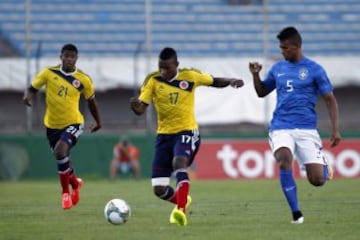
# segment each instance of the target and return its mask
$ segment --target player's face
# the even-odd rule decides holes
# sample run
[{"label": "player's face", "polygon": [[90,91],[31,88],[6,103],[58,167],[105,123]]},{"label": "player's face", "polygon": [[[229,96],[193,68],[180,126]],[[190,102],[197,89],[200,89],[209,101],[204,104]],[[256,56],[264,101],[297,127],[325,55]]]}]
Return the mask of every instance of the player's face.
[{"label": "player's face", "polygon": [[75,65],[78,57],[76,52],[75,51],[71,51],[65,50],[61,55],[60,57],[62,61],[62,69],[66,72],[71,72],[75,70]]},{"label": "player's face", "polygon": [[159,59],[159,70],[162,78],[166,80],[170,80],[177,74],[178,62],[173,58],[166,60]]},{"label": "player's face", "polygon": [[299,52],[300,48],[289,40],[283,40],[285,41],[280,41],[280,46],[281,52],[285,60],[293,62],[298,61]]}]

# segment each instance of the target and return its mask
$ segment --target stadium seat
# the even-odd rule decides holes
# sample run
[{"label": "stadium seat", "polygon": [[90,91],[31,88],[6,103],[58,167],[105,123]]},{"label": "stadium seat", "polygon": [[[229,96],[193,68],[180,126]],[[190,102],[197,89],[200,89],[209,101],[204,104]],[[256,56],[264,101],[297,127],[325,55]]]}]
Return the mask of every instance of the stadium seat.
[{"label": "stadium seat", "polygon": [[[152,0],[152,41],[154,55],[164,46],[172,46],[181,49],[183,55],[194,56],[237,56],[241,55],[258,56],[263,55],[263,30],[268,29],[268,38],[270,42],[270,54],[278,54],[278,48],[275,36],[280,29],[287,25],[295,25],[302,32],[307,52],[316,55],[346,55],[360,54],[360,1],[352,0],[321,0],[317,1],[307,0],[269,0],[266,13],[260,4],[234,5],[222,0]],[[146,34],[145,15],[145,0],[72,0],[56,1],[32,0],[31,13],[32,44],[34,50],[37,44],[42,43],[42,56],[57,56],[59,47],[66,42],[72,42],[79,45],[82,50],[82,56],[129,56],[133,54],[139,44],[144,42]],[[23,0],[1,0],[0,5],[0,33],[21,55],[25,56],[25,4]]]}]

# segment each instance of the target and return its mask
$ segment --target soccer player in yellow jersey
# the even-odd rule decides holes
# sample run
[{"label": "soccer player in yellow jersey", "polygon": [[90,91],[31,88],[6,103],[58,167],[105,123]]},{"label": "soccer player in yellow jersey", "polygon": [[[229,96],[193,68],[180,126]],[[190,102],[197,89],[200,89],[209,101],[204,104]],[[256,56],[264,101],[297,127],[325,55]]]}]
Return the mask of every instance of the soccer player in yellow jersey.
[{"label": "soccer player in yellow jersey", "polygon": [[[80,199],[79,191],[83,183],[82,179],[77,177],[71,164],[70,155],[70,150],[76,143],[78,139],[83,132],[84,117],[79,110],[79,102],[81,93],[87,101],[90,112],[95,120],[95,124],[90,126],[90,131],[94,132],[101,128],[101,122],[92,81],[90,77],[76,67],[76,62],[78,58],[78,50],[76,46],[72,44],[67,44],[62,47],[60,58],[62,62],[60,65],[45,68],[38,73],[25,93],[23,100],[27,106],[31,106],[32,100],[37,92],[44,86],[46,86],[45,95],[46,93],[46,110],[44,118],[44,124],[47,130],[47,136],[50,146],[57,161],[58,174],[62,189],[62,205],[63,209],[69,209],[78,203]],[[69,185],[73,188],[71,192]]]},{"label": "soccer player in yellow jersey", "polygon": [[[176,205],[170,216],[170,223],[175,223],[181,226],[187,225],[186,209],[191,204],[191,198],[189,194],[190,182],[187,169],[192,163],[200,145],[200,137],[194,111],[194,102],[195,88],[202,85],[222,88],[230,85],[235,88],[242,87],[244,83],[241,79],[212,77],[212,76],[195,69],[178,68],[179,64],[176,51],[172,48],[167,47],[162,50],[159,55],[158,70],[148,75],[143,83],[139,97],[130,99],[130,104],[133,112],[138,115],[144,114],[149,104],[153,103],[157,114],[157,134],[155,146],[155,152],[152,165],[152,184],[154,193],[157,197],[170,202]],[[173,173],[177,181],[175,190],[170,185],[170,178]]]}]

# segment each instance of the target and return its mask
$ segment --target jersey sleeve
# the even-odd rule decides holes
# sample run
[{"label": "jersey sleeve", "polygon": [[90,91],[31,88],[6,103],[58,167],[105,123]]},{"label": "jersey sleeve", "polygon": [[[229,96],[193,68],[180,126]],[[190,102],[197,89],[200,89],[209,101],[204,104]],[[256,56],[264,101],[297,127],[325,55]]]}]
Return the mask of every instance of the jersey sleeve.
[{"label": "jersey sleeve", "polygon": [[266,78],[262,82],[264,86],[268,91],[272,91],[276,88],[276,84],[275,73],[274,74],[275,67],[273,66],[269,71],[267,74]]},{"label": "jersey sleeve", "polygon": [[321,95],[325,95],[325,94],[330,92],[333,91],[333,87],[327,75],[325,70],[321,67],[319,65],[317,72],[316,77],[315,75],[315,80],[318,87],[319,92]]},{"label": "jersey sleeve", "polygon": [[154,82],[151,77],[147,77],[144,82],[140,90],[140,94],[139,99],[140,100],[145,103],[148,104],[150,104],[152,102],[153,94],[153,90]]},{"label": "jersey sleeve", "polygon": [[31,84],[32,86],[33,87],[38,90],[42,88],[46,83],[48,78],[47,75],[48,77],[48,69],[46,68],[44,69],[36,75]]},{"label": "jersey sleeve", "polygon": [[95,94],[95,91],[92,79],[89,77],[87,77],[83,83],[84,87],[83,94],[85,98],[85,99],[89,99],[91,97]]},{"label": "jersey sleeve", "polygon": [[209,74],[208,74],[196,69],[192,69],[193,74],[196,80],[195,83],[196,86],[200,86],[202,85],[209,86],[213,84],[213,77]]}]

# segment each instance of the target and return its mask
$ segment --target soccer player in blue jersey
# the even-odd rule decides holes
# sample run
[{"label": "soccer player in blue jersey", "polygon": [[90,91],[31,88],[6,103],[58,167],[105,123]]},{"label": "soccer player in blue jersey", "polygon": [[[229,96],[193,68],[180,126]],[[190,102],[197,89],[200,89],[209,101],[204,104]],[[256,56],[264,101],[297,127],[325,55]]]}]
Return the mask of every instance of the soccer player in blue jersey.
[{"label": "soccer player in blue jersey", "polygon": [[[140,115],[144,113],[149,105],[153,102],[157,115],[157,134],[155,146],[155,152],[152,165],[152,183],[154,194],[161,199],[168,201],[176,205],[170,216],[170,222],[183,226],[187,225],[186,210],[192,201],[189,195],[190,181],[187,169],[192,163],[200,145],[200,137],[194,111],[195,88],[202,85],[222,88],[230,85],[235,88],[242,87],[244,83],[241,79],[213,77],[196,69],[178,68],[179,64],[176,51],[172,48],[167,47],[160,51],[158,65],[159,70],[148,75],[143,83],[139,97],[130,99],[131,108],[135,114]],[[170,186],[170,178],[173,174],[176,178],[176,190]]]},{"label": "soccer player in blue jersey", "polygon": [[[73,166],[71,165],[70,150],[77,143],[78,139],[83,132],[84,117],[79,109],[80,96],[83,95],[87,101],[89,109],[95,121],[90,127],[91,132],[94,132],[101,128],[101,122],[96,100],[94,87],[91,78],[75,66],[78,56],[78,50],[76,46],[72,44],[66,44],[62,47],[60,58],[62,63],[55,66],[46,67],[38,73],[25,93],[23,100],[27,106],[31,106],[35,94],[45,85],[46,105],[46,109],[44,117],[44,124],[46,127],[47,136],[49,144],[57,161],[57,168],[60,182],[62,189],[62,208],[66,210],[71,208],[78,203],[80,199],[80,195],[79,191],[83,183],[82,179],[76,176]],[[70,190],[69,185],[73,188]]]},{"label": "soccer player in blue jersey", "polygon": [[331,168],[327,163],[322,151],[322,144],[321,139],[316,129],[317,125],[317,117],[315,109],[318,95],[322,97],[326,104],[330,119],[331,125],[331,131],[330,144],[332,148],[338,145],[341,139],[339,128],[338,108],[336,99],[333,93],[333,88],[324,69],[319,64],[303,55],[302,50],[302,39],[300,34],[295,27],[285,27],[277,36],[279,44],[284,60],[281,60],[274,64],[263,81],[260,78],[259,73],[263,66],[255,61],[248,64],[253,77],[253,81],[256,92],[259,97],[265,97],[275,89],[277,93],[277,102],[269,128],[269,143],[276,160],[279,164],[280,172],[280,179],[281,187],[291,210],[293,218],[292,223],[299,224],[303,223],[304,219],[298,203],[296,183],[293,176],[293,163],[294,155],[296,155],[299,162],[300,166],[306,170],[308,181],[315,186],[323,186],[327,180],[332,178],[332,172]]}]

